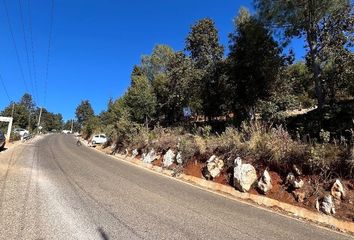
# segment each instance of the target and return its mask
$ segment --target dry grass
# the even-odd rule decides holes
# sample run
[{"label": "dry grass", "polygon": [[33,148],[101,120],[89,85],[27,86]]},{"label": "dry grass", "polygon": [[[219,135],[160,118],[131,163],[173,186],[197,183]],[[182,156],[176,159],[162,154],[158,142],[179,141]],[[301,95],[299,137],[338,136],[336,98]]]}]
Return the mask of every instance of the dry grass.
[{"label": "dry grass", "polygon": [[292,139],[288,132],[281,126],[273,126],[258,121],[243,123],[239,129],[232,127],[227,128],[223,133],[219,135],[211,134],[208,128],[204,128],[197,134],[186,133],[183,128],[165,128],[157,127],[151,131],[142,125],[133,125],[127,124],[123,130],[124,135],[123,147],[132,149],[147,150],[154,148],[156,152],[164,153],[169,149],[181,152],[184,164],[190,159],[201,158],[207,158],[214,154],[218,155],[224,159],[226,164],[232,165],[235,157],[240,156],[255,164],[269,167],[277,172],[286,174],[290,169],[293,164],[298,165],[307,174],[317,174],[324,179],[328,179],[336,175],[348,177],[353,176],[354,170],[354,148],[352,143],[349,152],[348,149],[328,142],[307,144],[297,140]]}]

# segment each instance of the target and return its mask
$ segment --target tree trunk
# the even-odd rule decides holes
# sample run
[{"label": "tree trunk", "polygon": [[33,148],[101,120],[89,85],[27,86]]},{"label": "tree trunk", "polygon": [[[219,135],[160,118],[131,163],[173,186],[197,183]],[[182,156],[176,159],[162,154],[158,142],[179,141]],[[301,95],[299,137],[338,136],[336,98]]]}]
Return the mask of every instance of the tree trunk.
[{"label": "tree trunk", "polygon": [[318,104],[318,108],[321,109],[323,108],[325,100],[324,95],[323,89],[323,85],[321,79],[321,72],[320,67],[316,60],[313,60],[311,64],[312,66],[313,75],[315,83],[315,91],[317,99]]},{"label": "tree trunk", "polygon": [[319,52],[318,51],[318,35],[317,30],[318,28],[315,16],[318,9],[316,8],[317,4],[312,1],[308,1],[308,21],[309,25],[306,31],[307,35],[307,41],[309,48],[309,59],[312,72],[315,84],[315,93],[317,98],[318,104],[318,108],[321,109],[323,108],[325,99],[323,85],[321,79],[322,78],[321,69],[318,57]]}]

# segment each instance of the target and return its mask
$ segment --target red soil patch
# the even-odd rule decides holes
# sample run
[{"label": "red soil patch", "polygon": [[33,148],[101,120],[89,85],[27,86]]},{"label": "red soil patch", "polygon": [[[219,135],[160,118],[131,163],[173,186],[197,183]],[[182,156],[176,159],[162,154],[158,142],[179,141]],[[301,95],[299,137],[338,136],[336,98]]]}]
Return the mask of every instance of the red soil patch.
[{"label": "red soil patch", "polygon": [[162,155],[160,158],[152,162],[152,163],[154,166],[158,166],[161,167],[162,165],[163,159]]},{"label": "red soil patch", "polygon": [[292,194],[287,191],[286,190],[282,185],[283,181],[279,175],[275,172],[271,171],[269,173],[271,177],[272,181],[273,188],[268,192],[267,192],[266,196],[270,198],[278,200],[283,202],[292,204],[297,203]]},{"label": "red soil patch", "polygon": [[221,174],[213,179],[213,181],[224,185],[229,185],[228,177],[227,173],[223,172]]},{"label": "red soil patch", "polygon": [[205,165],[196,160],[192,161],[188,161],[185,167],[184,168],[184,172],[185,174],[197,177],[202,178],[202,175],[201,170],[204,166]]}]

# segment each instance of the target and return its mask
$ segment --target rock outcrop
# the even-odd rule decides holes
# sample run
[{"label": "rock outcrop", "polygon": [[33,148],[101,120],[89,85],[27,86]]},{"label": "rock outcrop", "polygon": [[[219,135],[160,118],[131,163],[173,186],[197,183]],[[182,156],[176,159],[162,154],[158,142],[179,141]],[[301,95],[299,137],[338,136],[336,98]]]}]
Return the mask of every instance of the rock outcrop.
[{"label": "rock outcrop", "polygon": [[176,156],[176,162],[179,164],[183,164],[183,162],[182,153],[180,152],[178,152]]},{"label": "rock outcrop", "polygon": [[303,187],[304,183],[305,182],[301,179],[296,178],[294,174],[291,171],[287,176],[285,181],[285,185],[292,188],[293,189],[299,189]]},{"label": "rock outcrop", "polygon": [[271,178],[269,172],[266,170],[265,170],[262,175],[258,182],[258,189],[264,194],[266,194],[269,190],[273,189],[272,188]]},{"label": "rock outcrop", "polygon": [[342,201],[340,200],[344,199],[345,195],[345,191],[343,186],[340,180],[338,178],[334,183],[332,187],[331,188],[331,195],[337,200]]},{"label": "rock outcrop", "polygon": [[321,201],[318,199],[317,198],[316,204],[316,208],[318,211],[322,211],[324,213],[328,215],[335,214],[335,207],[332,196],[330,195],[326,195]]},{"label": "rock outcrop", "polygon": [[240,157],[236,158],[234,164],[235,164],[234,171],[234,187],[240,191],[245,192],[249,191],[251,187],[255,182],[257,180],[257,176],[255,168],[250,164],[242,164],[242,161]]},{"label": "rock outcrop", "polygon": [[298,176],[302,175],[302,172],[298,166],[294,164],[292,167],[293,170],[296,176]]},{"label": "rock outcrop", "polygon": [[221,172],[223,167],[224,167],[224,163],[222,159],[220,159],[214,155],[208,159],[206,167],[204,168],[202,172],[204,177],[207,179],[211,179],[216,177],[220,175]]},{"label": "rock outcrop", "polygon": [[158,156],[154,150],[155,149],[151,149],[148,153],[144,153],[142,157],[143,158],[143,162],[146,163],[151,163],[158,158]]},{"label": "rock outcrop", "polygon": [[172,165],[174,163],[176,155],[175,154],[170,148],[165,154],[163,157],[163,167],[168,167]]},{"label": "rock outcrop", "polygon": [[134,158],[139,154],[137,149],[134,149],[132,152],[132,158]]}]

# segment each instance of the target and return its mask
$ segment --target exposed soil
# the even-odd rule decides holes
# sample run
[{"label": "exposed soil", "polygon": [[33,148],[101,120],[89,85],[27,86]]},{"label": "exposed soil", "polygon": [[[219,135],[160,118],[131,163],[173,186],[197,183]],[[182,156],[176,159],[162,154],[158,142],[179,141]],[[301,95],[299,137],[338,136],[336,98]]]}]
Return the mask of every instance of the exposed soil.
[{"label": "exposed soil", "polygon": [[204,166],[204,164],[199,162],[200,161],[195,160],[191,160],[190,162],[189,160],[184,168],[184,172],[185,174],[197,177],[202,178],[202,175],[201,170]]},{"label": "exposed soil", "polygon": [[164,157],[160,156],[159,159],[156,160],[151,163],[155,166],[157,166],[161,167],[162,166],[163,158]]},{"label": "exposed soil", "polygon": [[221,174],[213,179],[213,181],[224,185],[230,185],[229,182],[229,178],[227,173],[226,172],[222,172]]},{"label": "exposed soil", "polygon": [[[302,193],[305,195],[303,202],[298,202],[292,189],[288,189],[284,184],[283,178],[276,171],[269,171],[272,181],[273,188],[267,193],[266,196],[273,199],[290,204],[302,207],[312,211],[317,211],[315,207],[317,198],[325,195],[326,194],[330,194],[330,188],[331,184],[324,185],[324,184],[315,186],[319,182],[318,176],[302,176],[301,178],[305,183],[303,187],[297,191]],[[346,192],[346,198],[339,203],[336,202],[336,213],[333,217],[348,221],[354,221],[354,179],[349,181],[343,181]],[[185,165],[184,170],[185,174],[203,178],[201,169],[205,166],[205,163],[201,163],[196,157]],[[229,180],[229,175],[225,169],[220,175],[211,181],[226,185],[230,185]],[[261,165],[256,167],[259,178],[265,168]],[[259,193],[255,187],[248,192],[257,195],[263,195]]]},{"label": "exposed soil", "polygon": [[271,177],[273,186],[271,190],[266,194],[267,197],[278,200],[285,203],[294,204],[298,205],[292,194],[293,193],[288,192],[282,185],[283,181],[279,175],[275,172],[271,171],[269,173]]}]

